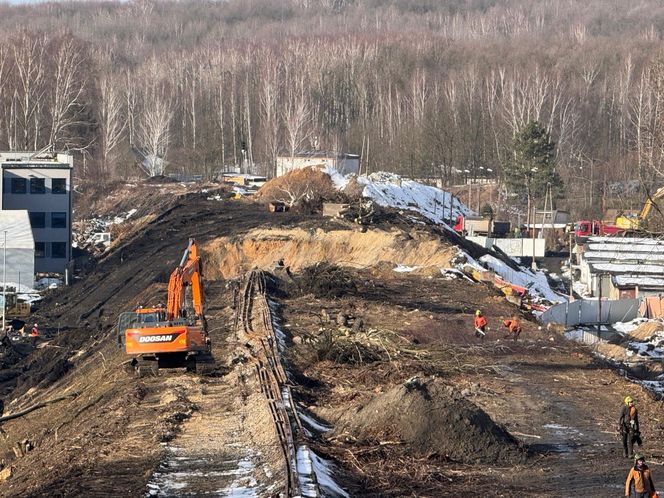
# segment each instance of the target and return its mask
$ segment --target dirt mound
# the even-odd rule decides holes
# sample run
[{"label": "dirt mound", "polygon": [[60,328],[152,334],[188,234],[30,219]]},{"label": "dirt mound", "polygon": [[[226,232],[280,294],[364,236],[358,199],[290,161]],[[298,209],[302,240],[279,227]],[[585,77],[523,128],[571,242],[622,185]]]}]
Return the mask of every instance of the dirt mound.
[{"label": "dirt mound", "polygon": [[615,344],[599,343],[595,343],[591,347],[594,351],[608,358],[619,361],[624,361],[628,359],[627,350],[622,346]]},{"label": "dirt mound", "polygon": [[660,322],[654,321],[650,321],[642,324],[628,334],[630,338],[635,339],[640,341],[644,341],[648,339],[657,333],[664,330],[664,325]]},{"label": "dirt mound", "polygon": [[269,181],[257,192],[255,199],[264,202],[283,202],[291,207],[298,207],[314,209],[321,209],[323,201],[343,201],[343,195],[337,191],[329,175],[314,167],[296,169],[283,176],[275,178]]},{"label": "dirt mound", "polygon": [[423,381],[417,378],[413,378],[373,399],[353,413],[349,412],[337,425],[337,432],[348,432],[360,440],[382,441],[395,439],[408,445],[410,452],[429,458],[448,458],[454,461],[472,463],[507,463],[524,462],[527,453],[505,429],[498,425],[482,410],[471,402],[456,394],[453,388],[434,381]]},{"label": "dirt mound", "polygon": [[450,267],[450,259],[457,254],[457,249],[439,238],[427,233],[394,229],[389,231],[374,229],[363,232],[348,229],[327,231],[320,229],[313,230],[295,229],[255,229],[241,237],[221,237],[204,247],[206,262],[206,274],[211,278],[234,278],[255,267],[271,269],[280,258],[293,273],[318,262],[328,262],[339,266],[359,268],[375,267],[382,262],[389,263],[394,269],[397,265]]}]

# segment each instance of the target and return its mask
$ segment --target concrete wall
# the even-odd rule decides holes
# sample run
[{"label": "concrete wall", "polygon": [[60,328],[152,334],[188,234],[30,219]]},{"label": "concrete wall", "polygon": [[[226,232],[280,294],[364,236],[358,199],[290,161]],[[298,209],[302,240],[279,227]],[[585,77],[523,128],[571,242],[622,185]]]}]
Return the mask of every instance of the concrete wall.
[{"label": "concrete wall", "polygon": [[342,158],[336,158],[332,156],[328,157],[303,156],[303,157],[295,156],[297,157],[278,157],[276,163],[276,175],[281,176],[294,169],[299,169],[307,167],[333,168],[343,174],[359,173],[359,158],[352,157],[350,158],[340,157]]},{"label": "concrete wall", "polygon": [[[508,255],[514,257],[533,257],[533,239],[517,238],[508,239],[502,238],[490,238],[482,236],[468,236],[465,238],[485,248],[490,249],[494,245],[503,251]],[[546,243],[544,239],[534,239],[534,247],[535,257],[544,257],[546,248],[545,247]]]}]

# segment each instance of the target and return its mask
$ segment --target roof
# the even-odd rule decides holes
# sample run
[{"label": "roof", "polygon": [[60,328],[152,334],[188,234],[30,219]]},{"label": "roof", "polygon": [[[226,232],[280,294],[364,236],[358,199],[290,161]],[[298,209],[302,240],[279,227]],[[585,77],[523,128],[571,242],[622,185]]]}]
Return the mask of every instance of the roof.
[{"label": "roof", "polygon": [[655,262],[664,261],[664,252],[660,251],[652,252],[638,252],[634,251],[627,253],[628,252],[605,251],[592,251],[588,252],[584,252],[582,257],[586,260],[593,260],[596,262],[604,261],[609,262],[617,260],[624,262],[646,262],[650,261]]},{"label": "roof", "polygon": [[[325,158],[348,159],[359,159],[360,155],[356,154],[346,153],[336,153],[328,151],[313,150],[311,151],[297,151],[293,157],[298,158]],[[279,156],[282,158],[288,158],[291,156]]]},{"label": "roof", "polygon": [[638,287],[651,289],[656,288],[662,288],[664,291],[664,277],[658,277],[635,275],[614,275],[612,279],[614,286],[620,288],[629,288],[638,286]]},{"label": "roof", "polygon": [[636,274],[659,274],[664,275],[664,266],[655,264],[618,263],[612,262],[607,263],[601,262],[603,263],[590,263],[590,265],[595,271],[613,273]]},{"label": "roof", "polygon": [[7,249],[27,249],[34,250],[34,241],[28,213],[28,210],[0,210],[0,227],[3,227],[0,231],[0,245],[4,240],[4,231],[7,231]]},{"label": "roof", "polygon": [[596,236],[587,237],[589,242],[599,243],[616,244],[626,245],[635,243],[639,244],[654,245],[664,245],[664,240],[660,239],[647,238],[643,237],[616,237]]},{"label": "roof", "polygon": [[46,153],[41,151],[37,152],[25,152],[0,152],[0,162],[3,169],[49,168],[58,169],[71,169],[73,166],[73,155],[66,152],[60,152]]}]

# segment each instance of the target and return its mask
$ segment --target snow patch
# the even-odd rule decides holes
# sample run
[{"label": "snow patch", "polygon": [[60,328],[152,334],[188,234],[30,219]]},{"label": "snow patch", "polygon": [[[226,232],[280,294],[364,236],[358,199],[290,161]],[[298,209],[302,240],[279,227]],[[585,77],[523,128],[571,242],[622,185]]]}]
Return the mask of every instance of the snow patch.
[{"label": "snow patch", "polygon": [[566,297],[559,294],[552,290],[544,273],[540,271],[533,273],[532,271],[522,267],[522,270],[516,271],[497,258],[488,254],[481,257],[480,261],[497,274],[503,279],[515,285],[526,288],[531,295],[540,297],[554,303],[567,301]]},{"label": "snow patch", "polygon": [[300,489],[302,497],[318,497],[318,487],[324,491],[326,496],[348,498],[349,494],[338,485],[332,477],[332,470],[333,464],[315,454],[316,453],[306,446],[299,446],[297,450],[297,471],[300,478]]},{"label": "snow patch", "polygon": [[[460,215],[466,216],[474,213],[450,193],[440,189],[411,180],[405,179],[396,174],[384,172],[377,172],[369,175],[356,177],[358,182],[363,188],[362,196],[371,199],[381,206],[417,212],[430,221],[442,225],[447,229],[452,230],[449,225],[450,217],[454,220]],[[343,190],[348,184],[353,175],[344,176],[333,168],[329,168],[324,171],[329,175],[333,183],[338,190]]]},{"label": "snow patch", "polygon": [[399,264],[393,269],[394,272],[403,273],[412,272],[418,269],[420,267],[416,266],[407,266]]}]

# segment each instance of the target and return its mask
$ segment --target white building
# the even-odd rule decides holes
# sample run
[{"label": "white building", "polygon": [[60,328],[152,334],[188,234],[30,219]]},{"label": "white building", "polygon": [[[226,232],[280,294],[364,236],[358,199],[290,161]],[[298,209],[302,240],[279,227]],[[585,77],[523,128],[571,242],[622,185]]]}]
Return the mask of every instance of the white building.
[{"label": "white building", "polygon": [[619,299],[637,298],[647,296],[664,294],[664,240],[645,238],[615,237],[590,237],[585,245],[583,252],[579,252],[580,282],[585,285],[590,295]]},{"label": "white building", "polygon": [[29,216],[34,242],[35,259],[34,271],[63,273],[70,265],[72,258],[71,252],[72,230],[72,209],[71,182],[73,166],[73,155],[66,153],[1,152],[0,157],[1,179],[2,183],[1,204],[2,210],[26,210]]},{"label": "white building", "polygon": [[281,176],[295,169],[299,169],[309,167],[316,167],[321,169],[332,168],[343,174],[359,173],[359,166],[360,156],[355,154],[338,154],[321,151],[308,151],[304,152],[300,152],[295,156],[278,156],[276,162],[276,175]]},{"label": "white building", "polygon": [[[28,213],[26,210],[15,210],[11,211],[0,211],[0,284],[3,278],[2,259],[7,258],[4,266],[5,280],[10,285],[21,284],[29,287],[33,285],[35,269],[35,246]],[[6,235],[6,252],[4,246],[5,234]]]}]

